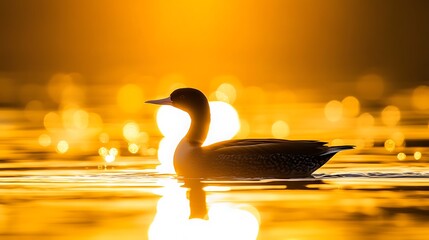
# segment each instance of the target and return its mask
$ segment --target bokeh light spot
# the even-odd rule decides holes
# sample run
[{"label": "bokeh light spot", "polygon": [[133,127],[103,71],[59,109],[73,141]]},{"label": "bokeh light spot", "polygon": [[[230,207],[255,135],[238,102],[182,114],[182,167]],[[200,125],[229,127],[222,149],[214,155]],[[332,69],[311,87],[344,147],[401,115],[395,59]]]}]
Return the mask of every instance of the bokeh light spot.
[{"label": "bokeh light spot", "polygon": [[111,163],[115,161],[117,156],[118,156],[119,152],[117,148],[111,148],[109,149],[105,147],[102,147],[98,149],[98,153],[103,159],[106,163]]},{"label": "bokeh light spot", "polygon": [[140,148],[137,144],[133,143],[132,143],[128,145],[128,151],[133,154],[139,153],[138,152]]},{"label": "bokeh light spot", "polygon": [[343,114],[344,116],[349,117],[354,117],[358,115],[360,111],[360,105],[359,101],[356,97],[352,96],[348,96],[342,100]]},{"label": "bokeh light spot", "polygon": [[422,156],[422,153],[418,151],[417,150],[414,154],[414,159],[416,160],[420,160]]},{"label": "bokeh light spot", "polygon": [[217,99],[217,100],[226,102],[231,104],[235,101],[236,97],[236,90],[234,86],[232,84],[228,83],[222,83],[217,89],[215,94]]},{"label": "bokeh light spot", "polygon": [[429,109],[429,87],[424,85],[420,86],[419,86],[415,89],[414,90],[412,94],[412,103],[415,108],[421,110],[425,110]]},{"label": "bokeh light spot", "polygon": [[386,126],[391,127],[395,126],[399,122],[401,118],[401,114],[399,109],[395,106],[389,105],[382,110],[381,115],[381,119],[382,121]]},{"label": "bokeh light spot", "polygon": [[115,161],[118,154],[119,154],[118,149],[114,148],[109,149],[105,147],[100,147],[98,151],[99,155],[103,158],[106,163],[111,163]]},{"label": "bokeh light spot", "polygon": [[289,134],[290,131],[289,126],[287,123],[281,120],[277,120],[279,121],[274,122],[271,129],[272,135],[276,138],[286,138]]},{"label": "bokeh light spot", "polygon": [[384,146],[386,150],[390,152],[394,151],[396,145],[394,140],[390,139],[389,139],[385,141]]},{"label": "bokeh light spot", "polygon": [[375,120],[373,116],[369,113],[362,113],[358,118],[358,123],[359,127],[364,128],[368,128],[374,126]]},{"label": "bokeh light spot", "polygon": [[114,157],[118,156],[119,152],[120,151],[116,148],[111,148],[109,151],[109,155],[116,156]]},{"label": "bokeh light spot", "polygon": [[63,127],[67,129],[74,130],[82,130],[86,129],[89,125],[90,121],[90,118],[89,113],[84,110],[73,107],[72,107],[64,109],[64,110],[61,114]]},{"label": "bokeh light spot", "polygon": [[38,139],[39,144],[44,147],[46,147],[50,145],[51,145],[52,140],[50,136],[46,134],[41,134]]},{"label": "bokeh light spot", "polygon": [[109,150],[105,147],[100,147],[102,148],[99,148],[98,152],[100,156],[104,157],[108,155],[109,154]]},{"label": "bokeh light spot", "polygon": [[406,154],[402,152],[401,152],[397,154],[397,159],[401,161],[402,161],[406,159]]},{"label": "bokeh light spot", "polygon": [[57,144],[56,149],[58,153],[62,154],[66,153],[69,149],[69,145],[67,141],[63,140],[60,140]]},{"label": "bokeh light spot", "polygon": [[332,100],[326,104],[324,111],[326,119],[331,122],[338,122],[342,117],[343,108],[341,102],[340,102],[336,100]]},{"label": "bokeh light spot", "polygon": [[112,155],[108,154],[110,155],[106,155],[104,158],[105,162],[107,163],[111,163],[115,161],[116,157],[117,156]]},{"label": "bokeh light spot", "polygon": [[44,118],[44,125],[47,130],[52,131],[53,131],[62,127],[62,123],[61,118],[58,113],[54,112],[50,112],[46,114]]},{"label": "bokeh light spot", "polygon": [[75,128],[80,129],[85,129],[88,127],[89,123],[89,115],[86,111],[79,109],[74,112],[72,118],[73,116],[73,123]]},{"label": "bokeh light spot", "polygon": [[137,140],[140,136],[140,129],[139,125],[135,122],[127,122],[123,127],[123,137],[128,141],[132,142]]}]

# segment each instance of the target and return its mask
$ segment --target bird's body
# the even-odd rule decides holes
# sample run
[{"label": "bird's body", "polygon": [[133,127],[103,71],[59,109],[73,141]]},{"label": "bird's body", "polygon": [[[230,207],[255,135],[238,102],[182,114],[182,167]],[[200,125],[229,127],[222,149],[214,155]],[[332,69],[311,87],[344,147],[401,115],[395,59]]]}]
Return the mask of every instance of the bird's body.
[{"label": "bird's body", "polygon": [[323,165],[339,151],[355,148],[351,145],[328,147],[325,142],[302,140],[264,139],[249,139],[229,140],[202,147],[202,144],[206,138],[210,121],[210,113],[206,97],[199,90],[188,88],[175,90],[169,98],[147,102],[149,103],[172,105],[187,112],[191,118],[191,127],[187,134],[181,141],[177,147],[174,156],[174,165],[177,175],[192,178],[298,178],[309,177],[312,173]]},{"label": "bird's body", "polygon": [[351,146],[343,146],[331,147],[325,146],[326,142],[299,140],[294,141],[279,139],[240,139],[220,142],[204,147],[194,146],[184,139],[178,146],[174,156],[174,165],[178,175],[190,177],[210,177],[214,178],[225,177],[255,178],[298,178],[309,177],[312,173],[323,165],[333,156],[338,152],[345,149],[351,149]]}]

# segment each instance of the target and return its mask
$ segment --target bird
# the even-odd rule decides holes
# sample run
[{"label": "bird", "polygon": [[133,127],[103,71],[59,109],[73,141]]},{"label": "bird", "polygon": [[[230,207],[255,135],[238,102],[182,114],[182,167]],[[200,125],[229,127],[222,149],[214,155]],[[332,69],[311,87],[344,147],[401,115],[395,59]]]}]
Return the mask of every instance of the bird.
[{"label": "bird", "polygon": [[254,139],[235,139],[218,142],[207,146],[202,146],[207,136],[211,118],[209,104],[207,98],[200,90],[193,88],[180,88],[173,91],[169,97],[155,100],[149,100],[144,103],[163,105],[169,105],[184,111],[189,114],[191,121],[190,127],[187,133],[181,140],[175,150],[173,159],[174,169],[179,177],[188,178],[211,179],[223,178],[242,179],[256,178],[261,179],[284,179],[312,177],[312,173],[322,166],[338,152],[349,149],[353,149],[354,145],[328,146],[326,142],[314,140],[293,140],[268,138]]}]

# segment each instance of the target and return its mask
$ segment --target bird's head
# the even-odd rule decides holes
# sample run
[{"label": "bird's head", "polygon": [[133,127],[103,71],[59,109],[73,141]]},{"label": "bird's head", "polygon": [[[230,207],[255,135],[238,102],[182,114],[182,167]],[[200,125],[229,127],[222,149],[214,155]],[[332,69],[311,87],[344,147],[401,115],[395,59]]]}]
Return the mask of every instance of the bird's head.
[{"label": "bird's head", "polygon": [[161,99],[155,100],[150,100],[145,102],[148,103],[162,105],[170,105],[180,109],[186,112],[192,116],[197,115],[202,112],[208,110],[208,101],[204,94],[200,91],[196,89],[192,88],[180,88],[172,92],[169,97]]}]

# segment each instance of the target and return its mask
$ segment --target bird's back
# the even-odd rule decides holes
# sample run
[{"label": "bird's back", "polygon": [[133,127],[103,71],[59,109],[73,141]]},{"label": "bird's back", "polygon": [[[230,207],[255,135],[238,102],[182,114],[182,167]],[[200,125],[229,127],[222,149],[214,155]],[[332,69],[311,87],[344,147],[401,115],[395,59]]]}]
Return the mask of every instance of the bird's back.
[{"label": "bird's back", "polygon": [[206,176],[216,177],[229,176],[227,177],[272,178],[286,178],[307,177],[324,164],[334,155],[339,151],[346,149],[352,149],[354,146],[345,146],[331,147],[325,146],[325,142],[301,140],[297,141],[277,139],[244,139],[240,140],[231,140],[217,143],[203,148],[202,155],[201,164],[203,164],[200,169]]}]

